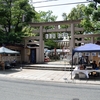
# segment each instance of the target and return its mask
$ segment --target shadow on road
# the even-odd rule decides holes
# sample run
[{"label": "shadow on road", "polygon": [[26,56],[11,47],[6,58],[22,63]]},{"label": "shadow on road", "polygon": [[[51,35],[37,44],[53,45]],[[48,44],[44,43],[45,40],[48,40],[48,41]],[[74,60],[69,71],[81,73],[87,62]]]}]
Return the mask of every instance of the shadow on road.
[{"label": "shadow on road", "polygon": [[0,70],[0,74],[10,74],[20,72],[22,70],[13,68],[12,69]]}]

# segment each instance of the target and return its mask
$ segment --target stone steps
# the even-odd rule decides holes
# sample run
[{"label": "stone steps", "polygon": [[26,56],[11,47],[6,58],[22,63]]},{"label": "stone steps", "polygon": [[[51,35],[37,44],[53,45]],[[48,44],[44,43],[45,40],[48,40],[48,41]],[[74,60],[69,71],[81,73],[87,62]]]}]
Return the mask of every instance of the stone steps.
[{"label": "stone steps", "polygon": [[74,67],[72,69],[70,65],[65,65],[67,66],[61,65],[53,65],[43,64],[45,65],[41,64],[34,64],[36,65],[32,64],[31,65],[29,64],[30,65],[26,64],[28,65],[23,65],[23,68],[26,69],[30,69],[43,70],[50,70],[63,71],[71,71],[71,68],[73,71]]}]

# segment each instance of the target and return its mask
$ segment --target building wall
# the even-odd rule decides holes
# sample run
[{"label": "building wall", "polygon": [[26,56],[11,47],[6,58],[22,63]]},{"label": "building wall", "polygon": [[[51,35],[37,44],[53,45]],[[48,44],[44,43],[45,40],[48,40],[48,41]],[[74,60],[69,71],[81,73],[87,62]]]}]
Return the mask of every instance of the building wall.
[{"label": "building wall", "polygon": [[[43,39],[40,43],[40,36],[35,36],[37,37],[25,37],[24,40],[24,60],[26,63],[30,63],[30,57],[29,57],[31,53],[28,52],[32,50],[30,49],[34,49],[35,47],[36,51],[36,63],[43,63],[44,61],[44,43]],[[37,38],[37,42],[36,40]],[[31,39],[31,43],[30,41]],[[32,46],[33,45],[35,46]],[[40,46],[41,45],[43,46]],[[42,56],[41,57],[41,55],[42,55]]]}]

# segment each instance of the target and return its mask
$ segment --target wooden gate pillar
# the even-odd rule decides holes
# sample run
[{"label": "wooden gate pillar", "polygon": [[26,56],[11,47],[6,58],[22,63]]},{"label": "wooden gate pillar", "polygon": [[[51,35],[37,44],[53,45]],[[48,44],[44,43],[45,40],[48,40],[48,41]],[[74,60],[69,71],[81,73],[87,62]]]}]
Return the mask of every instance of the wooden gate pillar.
[{"label": "wooden gate pillar", "polygon": [[40,32],[39,37],[40,35],[39,42],[39,53],[40,57],[39,58],[39,62],[42,63],[44,62],[44,47],[43,34],[43,26],[40,26],[40,30],[39,34]]}]

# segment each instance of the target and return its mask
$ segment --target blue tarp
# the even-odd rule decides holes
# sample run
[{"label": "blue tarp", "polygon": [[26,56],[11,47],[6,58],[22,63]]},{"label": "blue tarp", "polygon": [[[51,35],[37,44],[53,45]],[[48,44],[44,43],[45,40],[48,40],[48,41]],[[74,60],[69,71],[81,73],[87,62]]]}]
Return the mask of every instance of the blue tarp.
[{"label": "blue tarp", "polygon": [[75,47],[72,51],[73,56],[75,52],[100,52],[100,45],[95,44],[91,43],[87,44],[86,44],[82,46],[76,48]]},{"label": "blue tarp", "polygon": [[10,54],[15,54],[20,53],[18,51],[14,51],[10,49],[3,47],[1,47],[0,50],[0,54],[5,54],[3,53]]}]

